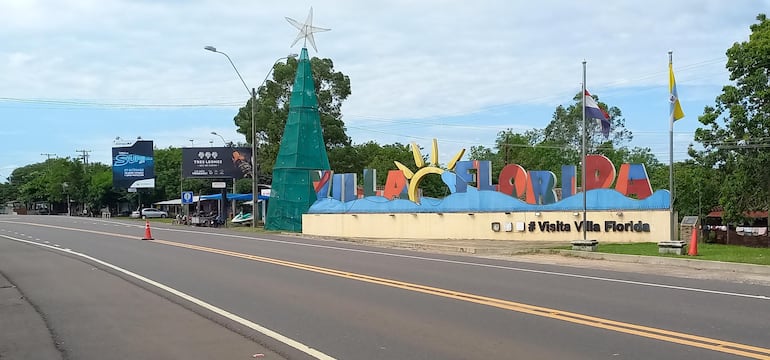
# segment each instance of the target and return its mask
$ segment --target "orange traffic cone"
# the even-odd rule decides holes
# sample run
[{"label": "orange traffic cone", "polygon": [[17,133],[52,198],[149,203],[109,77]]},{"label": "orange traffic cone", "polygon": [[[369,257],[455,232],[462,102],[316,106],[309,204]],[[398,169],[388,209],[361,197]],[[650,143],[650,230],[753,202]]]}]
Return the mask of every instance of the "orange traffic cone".
[{"label": "orange traffic cone", "polygon": [[151,234],[150,225],[148,220],[146,220],[145,233],[143,238],[141,239],[144,240],[154,240]]},{"label": "orange traffic cone", "polygon": [[688,255],[691,256],[697,256],[698,254],[697,241],[698,233],[698,229],[694,228],[692,232],[690,244],[688,251]]}]

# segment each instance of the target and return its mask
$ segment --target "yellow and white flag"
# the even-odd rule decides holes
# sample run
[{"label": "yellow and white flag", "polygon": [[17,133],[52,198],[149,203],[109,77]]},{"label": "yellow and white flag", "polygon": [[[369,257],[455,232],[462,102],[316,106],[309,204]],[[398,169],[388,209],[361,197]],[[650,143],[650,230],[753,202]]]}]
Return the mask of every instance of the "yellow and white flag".
[{"label": "yellow and white flag", "polygon": [[685,116],[682,110],[678,96],[677,91],[673,69],[672,63],[669,63],[669,81],[670,103],[670,115],[672,122],[680,119]]}]

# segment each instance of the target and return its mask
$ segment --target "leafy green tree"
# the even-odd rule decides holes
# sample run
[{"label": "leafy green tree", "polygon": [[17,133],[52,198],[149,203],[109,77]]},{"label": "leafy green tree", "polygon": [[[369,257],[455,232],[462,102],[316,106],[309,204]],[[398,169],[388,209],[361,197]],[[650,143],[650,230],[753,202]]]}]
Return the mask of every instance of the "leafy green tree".
[{"label": "leafy green tree", "polygon": [[9,183],[17,192],[16,200],[23,202],[26,206],[30,206],[34,202],[44,201],[48,195],[44,192],[45,184],[44,177],[46,169],[45,163],[36,163],[17,168],[12,173],[9,177]]},{"label": "leafy green tree", "polygon": [[498,155],[493,149],[486,147],[482,145],[476,146],[471,146],[467,156],[471,160],[486,160],[493,161]]},{"label": "leafy green tree", "polygon": [[[397,161],[416,171],[413,154],[410,145],[404,145],[400,143],[381,145],[373,141],[361,144],[354,145],[348,150],[349,156],[349,170],[340,170],[332,165],[332,169],[336,172],[349,172],[360,173],[364,168],[371,169],[375,169],[377,174],[377,184],[381,186],[385,184],[388,172],[397,169],[393,161]],[[449,189],[443,182],[440,176],[431,175],[424,178],[421,183],[422,192],[424,196],[440,198],[449,195]],[[423,159],[427,161],[428,155],[422,153]],[[361,183],[364,179],[359,179]],[[420,149],[424,152],[424,148]]]},{"label": "leafy green tree", "polygon": [[715,168],[722,177],[720,204],[724,209],[724,218],[729,222],[743,222],[743,212],[754,210],[767,210],[770,202],[770,154],[767,150],[770,145],[770,85],[770,22],[764,13],[756,17],[758,23],[750,25],[751,33],[748,41],[736,43],[726,51],[728,60],[726,64],[732,84],[724,86],[721,94],[716,97],[715,106],[707,106],[697,120],[705,126],[696,129],[694,140],[703,146],[702,150],[689,149],[690,155],[707,168]]},{"label": "leafy green tree", "polygon": [[355,145],[359,156],[363,165],[361,168],[375,169],[377,173],[377,184],[384,185],[386,180],[388,171],[397,169],[393,161],[398,161],[413,168],[414,164],[414,160],[410,145],[406,145],[399,143],[381,145],[373,141],[362,144]]},{"label": "leafy green tree", "polygon": [[50,200],[56,203],[64,203],[61,209],[66,209],[66,202],[70,199],[74,198],[78,199],[82,198],[85,192],[85,178],[84,167],[79,161],[66,158],[48,159],[49,167],[46,176],[47,179],[46,188]]},{"label": "leafy green tree", "polygon": [[[510,164],[517,164],[527,168],[533,158],[533,144],[528,134],[522,134],[514,133],[511,128],[498,132],[495,144],[496,144],[497,156],[492,159],[493,179],[498,179],[500,172],[505,165]],[[527,170],[534,170],[531,167]]]},{"label": "leafy green tree", "polygon": [[331,169],[338,173],[360,173],[364,167],[365,158],[360,155],[358,151],[359,147],[347,145],[349,146],[334,147],[328,150],[328,155]]},{"label": "leafy green tree", "polygon": [[[510,128],[498,133],[494,150],[482,146],[472,147],[469,156],[471,160],[491,160],[493,169],[493,179],[497,179],[502,168],[507,164],[517,164],[528,170],[551,170],[560,179],[562,165],[578,165],[578,177],[582,150],[582,105],[579,94],[573,99],[575,103],[567,107],[557,106],[550,123],[543,129],[533,129],[517,134]],[[612,131],[609,138],[605,139],[596,120],[587,119],[588,131],[587,153],[605,155],[617,166],[623,163],[644,163],[650,175],[656,174],[664,166],[655,157],[649,148],[628,148],[627,144],[632,140],[632,134],[626,127],[620,109],[611,106],[608,111],[611,117]],[[654,188],[668,187],[667,174],[665,182],[653,183]],[[607,104],[599,103],[601,107],[607,108]]]},{"label": "leafy green tree", "polygon": [[89,164],[87,171],[89,175],[84,197],[81,200],[86,204],[88,208],[96,210],[104,208],[114,208],[119,201],[124,200],[124,196],[112,188],[112,171],[110,166],[99,163]]},{"label": "leafy green tree", "polygon": [[16,189],[9,181],[5,183],[0,183],[0,201],[3,204],[17,200]]},{"label": "leafy green tree", "polygon": [[[14,185],[18,190],[18,199],[22,201],[29,206],[35,203],[47,203],[52,204],[57,202],[61,202],[66,198],[62,184],[69,181],[73,177],[82,177],[74,174],[71,170],[71,166],[68,166],[69,159],[49,159],[42,163],[34,164],[15,169],[10,178],[10,183]],[[77,189],[77,184],[73,183],[73,189]]]},{"label": "leafy green tree", "polygon": [[719,188],[721,185],[718,177],[713,176],[714,171],[697,163],[692,160],[683,162],[675,163],[674,169],[676,196],[675,203],[675,207],[679,213],[680,217],[687,215],[698,215],[703,219],[710,211],[714,207],[719,204],[720,196]]},{"label": "leafy green tree", "polygon": [[27,207],[32,207],[34,203],[48,203],[50,209],[62,212],[67,211],[67,201],[71,200],[76,203],[82,202],[87,196],[88,186],[87,188],[88,176],[87,167],[77,160],[66,158],[51,158],[42,163],[33,164],[15,169],[9,178],[9,186],[14,190],[13,198],[26,204]]},{"label": "leafy green tree", "polygon": [[[257,162],[260,167],[261,183],[271,177],[272,171],[278,151],[289,111],[289,101],[298,63],[298,59],[290,58],[284,63],[275,64],[272,78],[259,88],[256,109],[256,128],[258,140]],[[345,167],[345,151],[334,151],[338,148],[350,146],[352,140],[347,136],[342,116],[341,107],[343,102],[351,93],[349,76],[334,70],[332,59],[311,58],[311,64],[319,107],[321,125],[324,132],[324,139],[331,163]],[[239,132],[245,135],[248,142],[252,143],[251,126],[251,99],[239,111],[233,119]]]},{"label": "leafy green tree", "polygon": [[[555,110],[551,121],[542,132],[542,141],[558,146],[563,146],[566,151],[577,152],[578,158],[582,148],[583,129],[582,112],[582,98],[579,92],[573,99],[574,103],[566,107],[560,105]],[[610,107],[599,100],[598,96],[592,95],[600,107],[606,110],[610,116],[611,130],[609,136],[606,140],[601,132],[601,128],[596,119],[586,119],[587,142],[586,143],[587,153],[597,154],[602,144],[610,142],[616,147],[626,146],[633,138],[632,134],[625,126],[625,120],[620,109],[616,107]]]},{"label": "leafy green tree", "polygon": [[154,149],[155,173],[155,187],[153,193],[153,198],[151,202],[179,198],[181,195],[180,183],[181,179],[181,163],[182,159],[181,152],[181,148],[170,147],[166,149]]}]

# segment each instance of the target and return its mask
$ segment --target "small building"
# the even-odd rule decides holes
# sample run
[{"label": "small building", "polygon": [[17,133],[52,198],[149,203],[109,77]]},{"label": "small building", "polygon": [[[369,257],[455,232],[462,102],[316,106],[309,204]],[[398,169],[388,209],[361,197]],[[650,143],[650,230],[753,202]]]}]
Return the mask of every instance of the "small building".
[{"label": "small building", "polygon": [[759,211],[745,212],[744,217],[749,220],[741,224],[728,224],[724,223],[722,210],[716,210],[709,213],[706,218],[703,228],[703,238],[705,242],[710,243],[737,245],[753,247],[770,247],[770,237],[768,234],[768,211]]}]

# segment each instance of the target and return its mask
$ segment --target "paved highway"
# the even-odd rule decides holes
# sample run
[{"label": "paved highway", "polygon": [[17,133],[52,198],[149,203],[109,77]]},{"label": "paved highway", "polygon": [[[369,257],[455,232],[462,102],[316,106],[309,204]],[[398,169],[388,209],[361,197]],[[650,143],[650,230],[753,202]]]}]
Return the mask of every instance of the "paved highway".
[{"label": "paved highway", "polygon": [[[254,355],[267,358],[392,359],[770,359],[770,287],[757,285],[606,271],[510,261],[408,252],[291,236],[242,234],[223,230],[152,224],[153,241],[143,241],[144,222],[49,216],[0,216],[0,273],[8,273],[10,250],[17,264],[55,261],[35,254],[38,250],[59,258],[73,259],[104,271],[110,277],[99,281],[133,287],[131,296],[159,296],[169,300],[174,308],[191,310],[203,316],[203,324],[187,319],[181,334],[214,326],[239,334],[261,347]],[[34,282],[18,286],[42,315],[64,313],[71,304],[43,300]],[[53,332],[65,343],[82,341],[71,325],[62,330],[49,320]],[[93,287],[78,283],[92,280],[70,277],[61,279],[68,286],[93,291]],[[250,347],[217,332],[223,343],[232,342],[243,349],[237,355],[253,351]],[[98,319],[82,318],[77,324],[82,327],[104,326]],[[142,310],[129,304],[114,311],[127,313]],[[139,334],[130,333],[122,341],[132,343]],[[140,326],[143,319],[132,319]]]}]

